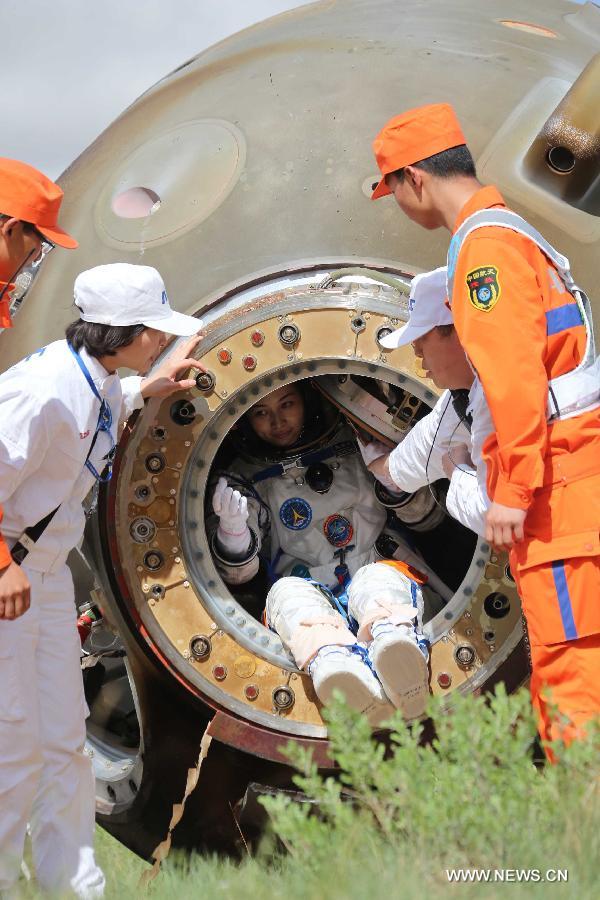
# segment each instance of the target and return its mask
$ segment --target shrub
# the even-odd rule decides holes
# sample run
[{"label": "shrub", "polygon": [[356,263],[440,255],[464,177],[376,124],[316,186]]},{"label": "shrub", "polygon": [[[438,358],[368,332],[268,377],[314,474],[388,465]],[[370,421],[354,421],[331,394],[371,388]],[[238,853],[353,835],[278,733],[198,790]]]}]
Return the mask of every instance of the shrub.
[{"label": "shrub", "polygon": [[575,852],[585,862],[586,842],[598,850],[600,751],[600,729],[591,727],[588,739],[568,747],[554,746],[560,763],[539,768],[534,764],[531,749],[535,734],[528,693],[524,691],[508,696],[501,686],[489,700],[458,696],[450,713],[433,700],[430,709],[437,736],[430,744],[423,744],[421,726],[409,728],[398,714],[392,719],[390,745],[375,741],[364,718],[350,710],[338,699],[327,712],[333,755],[340,769],[338,778],[320,776],[310,754],[290,744],[285,752],[299,773],[295,778],[297,786],[319,806],[316,816],[309,806],[280,796],[264,799],[275,833],[295,861],[316,875],[336,853],[364,856],[366,846],[396,849],[404,859],[428,860],[429,868],[441,874],[449,867],[566,869]]}]

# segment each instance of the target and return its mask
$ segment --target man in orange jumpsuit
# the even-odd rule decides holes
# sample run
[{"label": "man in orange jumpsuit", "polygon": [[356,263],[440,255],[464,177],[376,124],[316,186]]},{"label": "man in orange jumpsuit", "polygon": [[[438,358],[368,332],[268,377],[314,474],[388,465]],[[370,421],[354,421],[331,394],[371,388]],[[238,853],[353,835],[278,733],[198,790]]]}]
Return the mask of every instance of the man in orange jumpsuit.
[{"label": "man in orange jumpsuit", "polygon": [[[511,567],[517,581],[528,626],[532,658],[531,692],[543,740],[571,740],[583,732],[581,725],[600,713],[600,384],[586,299],[572,282],[567,261],[542,240],[527,222],[508,211],[497,188],[480,184],[458,120],[449,104],[437,104],[408,111],[386,123],[373,145],[382,178],[371,197],[375,199],[392,193],[405,215],[428,230],[444,226],[453,234],[448,260],[449,288],[455,326],[470,363],[481,380],[496,430],[488,436],[483,448],[491,504],[486,517],[486,538],[497,547],[510,549]],[[557,705],[560,716],[552,715],[552,704]]]},{"label": "man in orange jumpsuit", "polygon": [[[38,259],[55,245],[74,250],[78,242],[56,225],[63,194],[60,188],[35,168],[16,160],[0,158],[0,329],[11,327],[10,305],[10,293],[15,287],[14,282],[20,272]],[[22,569],[12,560],[9,549],[0,533],[0,618],[13,619],[25,612],[29,606],[29,583]],[[3,513],[0,508],[0,522]]]}]

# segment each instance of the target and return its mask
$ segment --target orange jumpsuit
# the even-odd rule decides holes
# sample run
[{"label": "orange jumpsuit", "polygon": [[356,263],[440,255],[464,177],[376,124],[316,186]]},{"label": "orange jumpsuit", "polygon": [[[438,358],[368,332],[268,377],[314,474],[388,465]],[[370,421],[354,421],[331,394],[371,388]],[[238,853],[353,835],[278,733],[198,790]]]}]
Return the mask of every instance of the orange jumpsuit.
[{"label": "orange jumpsuit", "polygon": [[[600,408],[554,423],[547,423],[548,380],[572,370],[582,360],[586,339],[585,328],[573,309],[574,298],[566,290],[553,265],[531,240],[507,228],[484,226],[467,235],[460,250],[455,269],[452,306],[457,333],[481,381],[496,429],[483,444],[489,498],[506,506],[528,510],[524,525],[525,539],[511,550],[511,567],[518,586],[528,626],[532,658],[531,692],[542,738],[550,741],[561,735],[567,741],[581,733],[581,724],[600,713]],[[494,186],[479,190],[463,208],[455,225],[455,232],[468,216],[479,210],[506,205]],[[572,721],[569,725],[553,714],[545,688],[550,688],[551,702]],[[479,294],[483,276],[490,290]]]},{"label": "orange jumpsuit", "polygon": [[[8,295],[11,286],[4,294],[4,296],[0,302],[0,328],[11,327],[12,324],[10,316]],[[0,533],[0,571],[8,566],[12,560],[9,549]],[[6,286],[6,282],[0,282],[0,294]],[[0,506],[0,523],[2,519],[2,509]]]},{"label": "orange jumpsuit", "polygon": [[[0,533],[0,570],[6,568],[10,564],[12,560],[9,549],[2,535]],[[0,522],[2,518],[2,510],[0,506]]]}]

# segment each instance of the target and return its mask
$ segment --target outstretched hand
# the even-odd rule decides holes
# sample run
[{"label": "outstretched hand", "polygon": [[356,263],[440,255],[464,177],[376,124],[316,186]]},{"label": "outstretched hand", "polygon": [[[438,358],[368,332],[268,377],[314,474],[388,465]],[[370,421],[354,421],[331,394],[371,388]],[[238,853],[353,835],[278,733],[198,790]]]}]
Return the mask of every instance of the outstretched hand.
[{"label": "outstretched hand", "polygon": [[190,367],[199,371],[205,371],[204,366],[190,356],[202,338],[199,333],[180,344],[172,351],[155,371],[141,382],[141,392],[144,399],[151,397],[167,397],[179,391],[189,389],[195,386],[195,379],[181,377]]},{"label": "outstretched hand", "polygon": [[372,439],[369,443],[365,443],[361,440],[361,436],[357,433],[357,443],[359,451],[367,468],[371,469],[371,464],[382,457],[387,457],[391,450],[381,442],[377,441],[376,439]]},{"label": "outstretched hand", "polygon": [[443,455],[442,460],[442,465],[446,476],[450,481],[455,470],[463,471],[467,468],[472,469],[474,468],[469,449],[466,444],[458,444],[452,446],[450,450]]}]

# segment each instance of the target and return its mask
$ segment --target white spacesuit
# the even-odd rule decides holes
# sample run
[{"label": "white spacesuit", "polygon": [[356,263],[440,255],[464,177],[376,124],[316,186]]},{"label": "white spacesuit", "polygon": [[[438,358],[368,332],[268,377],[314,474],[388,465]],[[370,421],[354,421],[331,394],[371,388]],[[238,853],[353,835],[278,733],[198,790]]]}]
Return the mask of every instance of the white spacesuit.
[{"label": "white spacesuit", "polygon": [[[399,546],[397,557],[411,556],[401,535],[387,528],[388,512],[375,498],[374,483],[361,458],[351,429],[343,423],[308,442],[285,451],[284,458],[272,448],[271,459],[236,461],[219,480],[214,493],[213,508],[218,518],[209,526],[214,557],[224,580],[234,585],[249,581],[259,570],[259,551],[269,567],[272,584],[266,599],[266,619],[292,654],[298,667],[310,671],[318,698],[326,703],[338,687],[352,706],[365,712],[374,725],[391,712],[388,699],[410,719],[423,713],[428,693],[427,650],[419,631],[422,597],[418,574],[402,563],[387,565],[377,562],[386,554],[378,540],[384,532]],[[428,489],[405,501],[399,513],[406,524],[416,528],[431,528],[440,518]],[[351,631],[346,611],[355,624]]]}]

